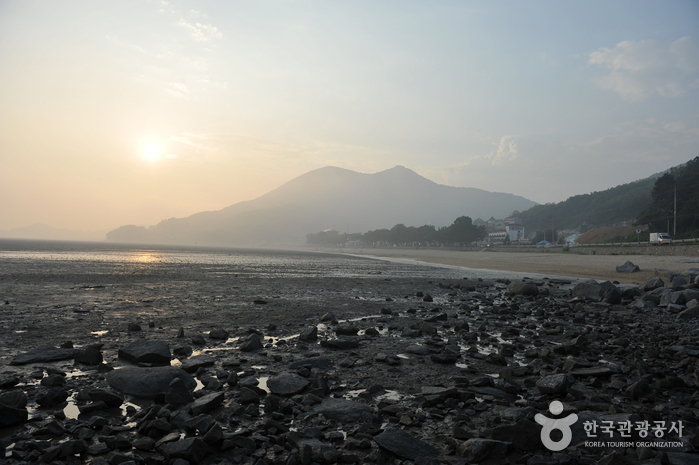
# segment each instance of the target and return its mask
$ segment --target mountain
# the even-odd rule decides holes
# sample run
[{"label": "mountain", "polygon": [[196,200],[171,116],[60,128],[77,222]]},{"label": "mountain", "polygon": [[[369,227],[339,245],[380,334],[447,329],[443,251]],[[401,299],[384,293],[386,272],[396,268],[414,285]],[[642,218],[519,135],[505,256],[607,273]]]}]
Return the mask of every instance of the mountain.
[{"label": "mountain", "polygon": [[523,220],[528,232],[548,230],[553,226],[558,230],[563,229],[580,229],[585,230],[596,227],[612,225],[635,220],[645,208],[649,207],[651,200],[651,192],[657,180],[666,173],[682,168],[686,164],[682,164],[663,172],[652,175],[646,178],[601,191],[594,192],[587,194],[573,196],[562,202],[537,205],[525,211],[514,213]]},{"label": "mountain", "polygon": [[221,210],[197,213],[186,218],[174,218],[162,221],[153,227],[123,226],[107,234],[107,240],[125,242],[228,245],[238,246],[296,244],[305,243],[305,234],[328,229],[360,232],[382,228],[390,228],[399,223],[411,226],[430,224],[437,226],[450,225],[458,216],[484,217],[506,217],[514,210],[525,210],[536,203],[513,194],[495,193],[473,188],[451,187],[435,183],[402,166],[370,175],[336,167],[325,167],[307,173],[256,199],[237,203]]},{"label": "mountain", "polygon": [[0,238],[24,239],[47,240],[82,241],[100,241],[104,239],[105,231],[79,231],[56,228],[40,223],[28,226],[6,230],[0,230]]}]

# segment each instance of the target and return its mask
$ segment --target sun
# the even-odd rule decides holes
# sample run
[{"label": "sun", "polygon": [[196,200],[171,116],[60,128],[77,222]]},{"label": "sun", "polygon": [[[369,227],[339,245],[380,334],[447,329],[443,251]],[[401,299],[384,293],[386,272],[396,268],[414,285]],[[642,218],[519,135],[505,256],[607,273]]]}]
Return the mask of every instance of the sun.
[{"label": "sun", "polygon": [[161,147],[157,144],[153,143],[147,143],[142,148],[142,153],[145,159],[150,162],[155,162],[159,160],[162,155],[162,151]]}]

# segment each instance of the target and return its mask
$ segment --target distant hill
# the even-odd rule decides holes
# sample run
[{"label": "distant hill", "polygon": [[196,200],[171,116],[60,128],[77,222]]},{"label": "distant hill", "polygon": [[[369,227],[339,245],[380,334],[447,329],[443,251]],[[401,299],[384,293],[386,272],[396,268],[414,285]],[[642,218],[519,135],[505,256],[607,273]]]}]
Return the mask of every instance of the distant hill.
[{"label": "distant hill", "polygon": [[28,226],[6,230],[0,230],[0,238],[26,239],[47,240],[89,241],[103,241],[105,236],[105,231],[79,231],[56,228],[40,223]]},{"label": "distant hill", "polygon": [[592,227],[615,224],[620,222],[634,220],[649,204],[651,200],[651,192],[657,178],[662,174],[657,174],[647,178],[601,191],[588,194],[573,196],[562,202],[537,205],[516,214],[522,219],[528,232],[550,229],[553,225],[557,230],[564,229],[588,229]]},{"label": "distant hill", "polygon": [[162,221],[153,227],[123,226],[107,234],[107,240],[123,242],[231,245],[276,245],[305,243],[306,234],[329,229],[351,232],[362,232],[375,229],[390,228],[397,224],[416,226],[427,224],[442,226],[451,224],[457,216],[486,217],[506,217],[514,210],[524,210],[536,204],[522,197],[503,193],[495,193],[473,188],[451,187],[435,183],[402,166],[395,167],[372,175],[334,167],[326,167],[309,172],[256,199],[235,204],[221,210],[198,213],[185,218],[175,218]]}]

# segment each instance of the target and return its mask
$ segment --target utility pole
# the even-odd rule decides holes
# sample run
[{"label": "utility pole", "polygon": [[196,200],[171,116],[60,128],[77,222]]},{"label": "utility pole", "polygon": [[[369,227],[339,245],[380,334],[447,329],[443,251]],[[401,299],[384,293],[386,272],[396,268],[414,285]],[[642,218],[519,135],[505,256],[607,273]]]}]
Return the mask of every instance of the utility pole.
[{"label": "utility pole", "polygon": [[675,184],[674,197],[674,217],[673,236],[673,240],[677,239],[676,238],[676,227],[677,207],[677,184]]},{"label": "utility pole", "polygon": [[550,241],[554,244],[556,243],[555,238],[555,233],[554,224],[553,215],[551,216],[552,224],[552,241]]}]

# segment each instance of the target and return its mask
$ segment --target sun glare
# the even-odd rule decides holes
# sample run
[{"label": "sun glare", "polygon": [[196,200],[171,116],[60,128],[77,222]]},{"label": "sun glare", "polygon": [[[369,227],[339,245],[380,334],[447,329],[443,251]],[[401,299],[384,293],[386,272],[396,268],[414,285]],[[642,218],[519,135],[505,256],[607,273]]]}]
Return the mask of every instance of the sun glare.
[{"label": "sun glare", "polygon": [[147,161],[154,162],[159,160],[162,154],[162,151],[159,145],[152,143],[143,146],[142,153],[144,157]]}]

